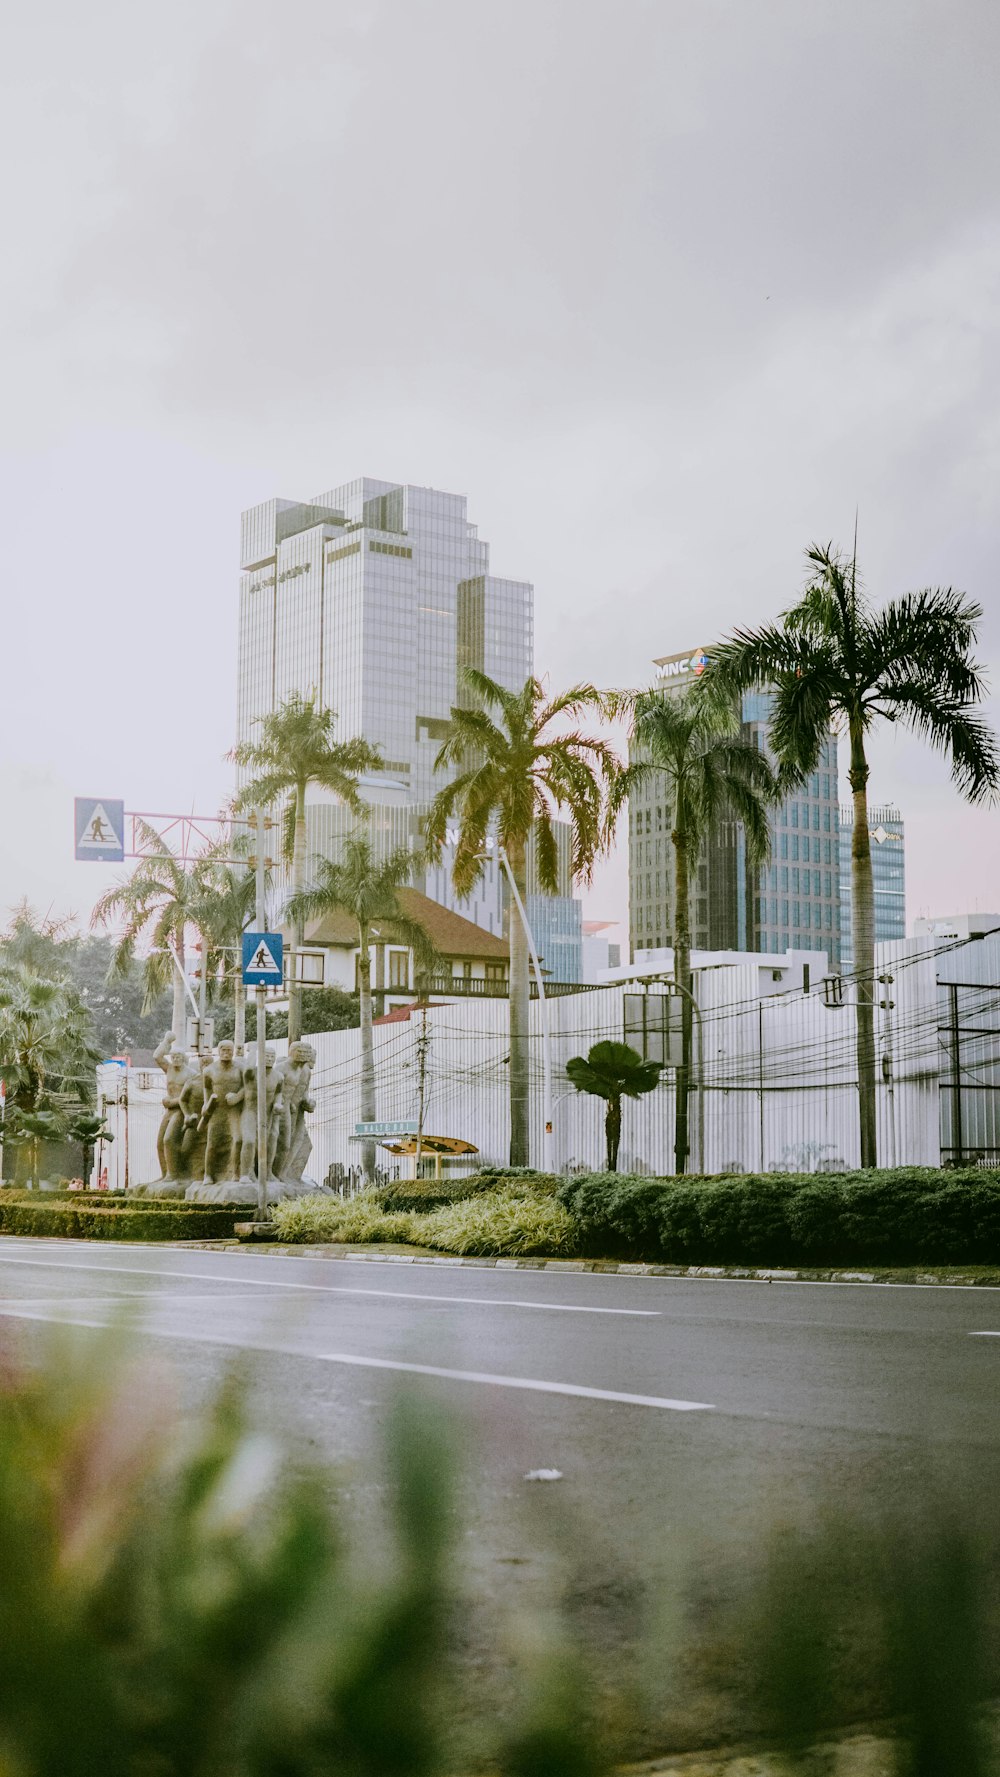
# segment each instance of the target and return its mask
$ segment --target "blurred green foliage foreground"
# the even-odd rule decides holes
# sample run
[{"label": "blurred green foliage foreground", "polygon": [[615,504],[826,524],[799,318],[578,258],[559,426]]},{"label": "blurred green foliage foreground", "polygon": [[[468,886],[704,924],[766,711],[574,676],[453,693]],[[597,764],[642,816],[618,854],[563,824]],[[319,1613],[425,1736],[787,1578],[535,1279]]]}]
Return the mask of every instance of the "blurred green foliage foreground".
[{"label": "blurred green foliage foreground", "polygon": [[[328,1476],[286,1464],[276,1446],[252,1428],[236,1381],[202,1414],[180,1411],[167,1372],[117,1360],[121,1331],[80,1342],[61,1339],[27,1368],[8,1356],[0,1374],[0,1777],[413,1777],[459,1769],[524,1777],[597,1777],[626,1748],[629,1736],[587,1716],[594,1690],[555,1612],[524,1637],[528,1650],[513,1719],[491,1723],[491,1742],[458,1765],[452,1724],[460,1679],[453,1655],[457,1588],[449,1436],[436,1414],[399,1402],[386,1459],[394,1533],[377,1558],[347,1547],[330,1517]],[[807,1748],[857,1721],[887,1722],[894,1769],[911,1777],[983,1777],[997,1769],[989,1703],[997,1690],[989,1563],[976,1535],[937,1504],[893,1524],[818,1523],[807,1533],[778,1533],[707,1632],[678,1662],[677,1682],[697,1684],[698,1664],[719,1663],[740,1700],[739,1736],[782,1750],[788,1768],[821,1769]]]}]

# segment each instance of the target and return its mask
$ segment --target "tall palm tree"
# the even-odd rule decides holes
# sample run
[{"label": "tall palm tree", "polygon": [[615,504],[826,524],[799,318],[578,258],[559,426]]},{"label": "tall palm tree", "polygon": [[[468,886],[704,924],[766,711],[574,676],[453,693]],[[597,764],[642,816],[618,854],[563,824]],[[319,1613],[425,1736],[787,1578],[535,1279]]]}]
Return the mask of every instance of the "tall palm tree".
[{"label": "tall palm tree", "polygon": [[[202,887],[196,870],[170,852],[160,834],[145,822],[136,820],[136,834],[141,844],[148,847],[151,854],[141,858],[131,875],[103,895],[94,908],[91,925],[104,924],[120,919],[123,923],[123,933],[112,955],[111,975],[125,977],[130,971],[140,939],[150,944],[143,966],[145,992],[144,1011],[170,986],[173,991],[172,1028],[176,1045],[183,1046],[186,1032],[186,1014],[184,978],[187,928],[193,924]],[[172,967],[171,954],[175,957],[179,968]]]},{"label": "tall palm tree", "polygon": [[661,1070],[660,1062],[646,1060],[630,1045],[613,1041],[601,1041],[591,1046],[587,1055],[570,1058],[566,1064],[566,1075],[577,1090],[600,1098],[606,1103],[605,1124],[607,1171],[616,1172],[621,1132],[622,1097],[637,1099],[655,1089],[659,1081]]},{"label": "tall palm tree", "polygon": [[[587,711],[604,712],[605,701],[593,685],[580,684],[550,699],[534,675],[515,693],[476,669],[464,669],[463,682],[474,701],[472,707],[452,707],[450,732],[437,755],[436,768],[458,767],[458,775],[436,795],[427,825],[426,842],[430,854],[439,856],[450,823],[458,817],[459,831],[453,866],[453,884],[460,897],[470,892],[481,872],[484,849],[494,835],[504,849],[522,906],[527,892],[528,840],[535,839],[535,866],[542,891],[558,891],[558,856],[552,818],[562,810],[572,829],[572,875],[589,880],[596,857],[610,843],[606,817],[607,795],[619,769],[618,759],[606,741],[560,726]],[[528,939],[514,907],[509,908],[510,984],[510,1164],[527,1165],[529,1160],[528,1037],[530,988]]]},{"label": "tall palm tree", "polygon": [[[406,914],[398,898],[398,890],[410,883],[421,859],[405,847],[398,848],[383,859],[376,859],[368,834],[357,832],[344,839],[338,860],[316,859],[314,882],[291,896],[285,913],[300,932],[306,922],[340,911],[348,914],[357,924],[361,1046],[361,1122],[372,1122],[376,1115],[376,1091],[372,1024],[371,943],[374,928],[390,925],[395,936],[412,948],[418,970],[431,973],[439,960],[425,929]],[[375,1143],[367,1142],[362,1145],[362,1166],[367,1181],[373,1180],[375,1165]]]},{"label": "tall palm tree", "polygon": [[877,609],[857,581],[856,561],[832,548],[813,545],[807,552],[808,580],[802,598],[782,615],[781,624],[740,631],[711,651],[705,682],[727,698],[752,688],[768,688],[774,693],[769,740],[791,782],[814,770],[831,725],[845,731],[849,745],[848,775],[853,799],[852,890],[861,1166],[877,1165],[874,1011],[874,904],[868,823],[868,733],[880,721],[897,723],[917,733],[948,758],[958,790],[973,804],[993,800],[1000,785],[1000,758],[996,738],[977,710],[986,689],[983,674],[972,653],[982,606],[951,588],[930,588],[894,599]]},{"label": "tall palm tree", "polygon": [[197,861],[196,886],[192,907],[193,922],[201,934],[202,962],[207,982],[224,990],[228,982],[232,984],[234,1011],[234,1040],[239,1054],[245,1047],[246,992],[243,982],[240,950],[243,932],[252,926],[255,910],[255,875],[248,867],[209,852]]},{"label": "tall palm tree", "polygon": [[[233,808],[245,812],[256,806],[268,808],[285,798],[284,823],[284,857],[290,862],[293,899],[304,888],[306,861],[306,789],[313,784],[331,790],[352,812],[361,813],[363,806],[356,782],[362,772],[381,769],[384,762],[378,750],[359,737],[342,742],[333,739],[334,712],[318,704],[315,692],[307,696],[295,693],[261,719],[259,739],[239,743],[230,756],[239,768],[251,774],[237,795]],[[293,979],[290,985],[288,1033],[290,1043],[301,1036],[301,984]],[[301,946],[301,925],[293,924],[293,947]]]},{"label": "tall palm tree", "polygon": [[93,1068],[100,1055],[88,1043],[88,1011],[70,983],[41,976],[24,963],[0,964],[0,1073],[6,1089],[7,1105],[31,1114],[44,1108],[50,1091],[71,1094],[84,1104],[93,1092]]},{"label": "tall palm tree", "polygon": [[743,825],[748,866],[755,869],[767,860],[771,843],[767,809],[779,794],[777,776],[765,755],[741,737],[738,707],[732,700],[710,700],[700,682],[680,692],[653,690],[616,699],[616,709],[631,710],[633,759],[614,785],[611,809],[614,817],[634,786],[653,773],[665,778],[674,858],[673,930],[674,978],[681,995],[682,1060],[675,1079],[675,1172],[685,1172],[689,1155],[689,1108],[693,1022],[689,888],[702,846],[714,826],[727,817]]}]

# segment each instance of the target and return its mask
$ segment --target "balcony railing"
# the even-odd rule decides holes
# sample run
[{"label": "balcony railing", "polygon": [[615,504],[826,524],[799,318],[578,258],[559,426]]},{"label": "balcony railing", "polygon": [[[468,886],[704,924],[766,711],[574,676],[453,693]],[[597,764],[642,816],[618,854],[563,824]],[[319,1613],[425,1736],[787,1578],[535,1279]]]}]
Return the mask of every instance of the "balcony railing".
[{"label": "balcony railing", "polygon": [[[506,978],[439,975],[420,983],[420,991],[435,997],[471,997],[497,999],[509,998],[509,984]],[[587,990],[586,984],[553,982],[545,981],[546,997],[559,997]],[[408,990],[399,988],[390,988],[379,991],[398,996]],[[533,978],[530,983],[531,998],[537,998],[537,987]]]}]

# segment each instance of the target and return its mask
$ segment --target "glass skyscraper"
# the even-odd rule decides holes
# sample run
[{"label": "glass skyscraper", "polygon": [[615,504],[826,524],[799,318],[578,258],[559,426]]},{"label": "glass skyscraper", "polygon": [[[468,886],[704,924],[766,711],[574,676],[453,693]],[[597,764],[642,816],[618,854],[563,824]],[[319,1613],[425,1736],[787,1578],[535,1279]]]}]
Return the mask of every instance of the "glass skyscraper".
[{"label": "glass skyscraper", "polygon": [[[690,896],[692,942],[697,949],[782,952],[788,948],[821,950],[837,965],[840,955],[840,871],[837,742],[832,733],[824,743],[818,768],[797,791],[771,812],[771,862],[754,878],[748,873],[742,830],[735,821],[725,820],[708,836],[697,861]],[[671,947],[674,863],[668,786],[662,775],[653,773],[630,801],[630,924],[632,950]],[[701,650],[657,660],[659,688],[680,690],[699,676],[708,657]],[[741,709],[743,738],[765,748],[771,700],[767,693],[745,694]]]},{"label": "glass skyscraper", "polygon": [[[273,498],[242,515],[238,677],[238,739],[252,739],[255,723],[293,693],[316,693],[320,703],[336,711],[338,738],[360,736],[380,749],[385,768],[363,781],[373,840],[380,853],[419,840],[422,816],[444,780],[433,764],[448,727],[451,707],[467,699],[459,669],[477,667],[509,689],[519,690],[533,669],[533,587],[527,582],[496,578],[489,573],[489,547],[469,520],[465,496],[363,477],[300,502]],[[492,932],[503,929],[503,900],[499,868],[491,861],[469,900],[455,901],[446,851],[444,863],[426,872],[424,891]],[[355,825],[355,818],[329,795],[313,787],[306,798],[309,854],[334,855],[339,839]]]},{"label": "glass skyscraper", "polygon": [[[869,809],[869,834],[874,896],[874,933],[876,942],[905,937],[905,843],[904,824],[900,811],[895,807],[882,806]],[[841,965],[849,968],[853,962],[851,882],[851,850],[854,828],[853,806],[840,809]]]}]

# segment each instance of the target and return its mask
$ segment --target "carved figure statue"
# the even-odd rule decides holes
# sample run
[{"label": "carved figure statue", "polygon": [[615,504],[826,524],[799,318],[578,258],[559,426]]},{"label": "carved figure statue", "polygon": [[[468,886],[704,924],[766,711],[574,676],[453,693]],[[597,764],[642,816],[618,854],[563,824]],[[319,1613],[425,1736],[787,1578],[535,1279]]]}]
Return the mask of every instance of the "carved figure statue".
[{"label": "carved figure statue", "polygon": [[166,1075],[166,1091],[162,1102],[164,1113],[157,1137],[157,1153],[163,1182],[175,1182],[181,1178],[183,1167],[184,1112],[181,1103],[181,1096],[188,1077],[194,1077],[186,1053],[173,1048],[174,1039],[171,1032],[167,1032],[154,1053],[154,1058]]},{"label": "carved figure statue", "polygon": [[[240,1179],[245,1182],[253,1178],[255,1162],[259,1165],[257,1153],[257,1070],[255,1061],[244,1062],[242,1070],[242,1085],[238,1092],[227,1095],[231,1105],[240,1107]],[[282,1082],[275,1068],[275,1050],[267,1048],[265,1052],[265,1086],[268,1138],[268,1152],[265,1158],[265,1179],[272,1177],[273,1161],[278,1141],[282,1106],[281,1100]]]},{"label": "carved figure statue", "polygon": [[313,1099],[309,1098],[309,1083],[316,1054],[309,1043],[293,1043],[284,1060],[277,1063],[277,1072],[281,1073],[281,1128],[274,1159],[275,1175],[297,1183],[303,1175],[295,1170],[298,1150],[302,1151],[302,1167],[306,1162],[312,1143],[306,1135],[306,1111],[314,1111]]},{"label": "carved figure statue", "polygon": [[312,1145],[305,1119],[315,1108],[314,1100],[308,1095],[316,1053],[311,1045],[299,1042],[292,1045],[286,1064],[284,1094],[287,1104],[289,1123],[288,1147],[283,1166],[278,1164],[279,1177],[294,1183],[301,1183]]},{"label": "carved figure statue", "polygon": [[243,1087],[243,1066],[235,1060],[235,1047],[232,1041],[223,1041],[218,1045],[217,1058],[207,1066],[204,1073],[206,1093],[201,1119],[205,1135],[204,1183],[211,1184],[236,1178],[241,1138],[240,1105],[230,1102],[230,1095],[241,1095]]},{"label": "carved figure statue", "polygon": [[203,1168],[205,1151],[204,1112],[207,1095],[207,1085],[205,1077],[207,1058],[201,1057],[196,1071],[190,1071],[180,1092],[180,1106],[183,1116],[183,1126],[180,1144],[180,1173],[175,1175],[182,1178],[186,1183],[200,1176]]}]

